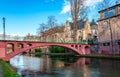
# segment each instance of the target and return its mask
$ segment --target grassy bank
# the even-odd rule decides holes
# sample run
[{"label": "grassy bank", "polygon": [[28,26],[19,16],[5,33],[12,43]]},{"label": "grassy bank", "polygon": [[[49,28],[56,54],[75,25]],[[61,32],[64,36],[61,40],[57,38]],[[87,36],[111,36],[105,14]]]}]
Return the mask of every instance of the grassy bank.
[{"label": "grassy bank", "polygon": [[109,59],[115,59],[120,60],[120,56],[109,55],[105,55],[95,54],[89,54],[87,55],[79,55],[79,57],[81,57],[92,58],[96,58]]},{"label": "grassy bank", "polygon": [[3,77],[21,77],[8,65],[5,61],[1,60],[0,61],[1,65],[2,63],[3,73]]}]

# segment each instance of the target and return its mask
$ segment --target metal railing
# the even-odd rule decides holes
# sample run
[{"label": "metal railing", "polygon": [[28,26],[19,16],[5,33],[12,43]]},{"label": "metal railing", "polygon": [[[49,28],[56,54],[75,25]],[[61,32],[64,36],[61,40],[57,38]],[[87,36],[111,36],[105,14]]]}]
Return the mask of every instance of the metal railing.
[{"label": "metal railing", "polygon": [[0,40],[14,40],[23,41],[24,37],[22,36],[21,36],[15,35],[17,36],[9,35],[5,35],[5,39],[1,33],[0,38]]},{"label": "metal railing", "polygon": [[[5,40],[9,40],[22,41],[31,41],[44,42],[52,42],[65,43],[69,43],[82,44],[98,44],[98,41],[96,41],[90,40],[92,41],[84,40],[78,40],[75,42],[72,40],[68,40],[70,41],[66,40],[62,40],[53,38],[52,39],[48,38],[50,39],[41,38],[37,36],[37,38],[32,36],[33,37],[29,36],[30,37],[24,36],[26,37],[20,36],[16,36],[6,35],[5,38]],[[0,40],[4,40],[3,35],[0,35]]]}]

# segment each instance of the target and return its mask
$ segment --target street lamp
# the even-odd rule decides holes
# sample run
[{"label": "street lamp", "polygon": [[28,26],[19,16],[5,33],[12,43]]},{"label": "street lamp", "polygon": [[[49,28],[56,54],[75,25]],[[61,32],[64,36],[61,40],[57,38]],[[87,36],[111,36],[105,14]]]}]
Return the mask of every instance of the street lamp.
[{"label": "street lamp", "polygon": [[3,38],[5,41],[5,17],[1,18],[3,19]]}]

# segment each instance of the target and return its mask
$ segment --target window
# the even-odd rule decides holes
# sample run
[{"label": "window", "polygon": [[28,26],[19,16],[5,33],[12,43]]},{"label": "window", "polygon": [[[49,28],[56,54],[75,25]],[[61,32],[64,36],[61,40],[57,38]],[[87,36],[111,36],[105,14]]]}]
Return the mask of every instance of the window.
[{"label": "window", "polygon": [[73,33],[73,30],[71,30],[71,33]]},{"label": "window", "polygon": [[104,18],[108,18],[109,14],[108,16],[108,11],[107,11],[105,12],[104,13]]},{"label": "window", "polygon": [[118,41],[118,45],[120,45],[120,41]]},{"label": "window", "polygon": [[71,45],[71,47],[74,47],[74,45]]},{"label": "window", "polygon": [[114,10],[112,9],[113,10],[105,11],[104,14],[104,18],[106,18],[114,16]]},{"label": "window", "polygon": [[110,43],[108,42],[104,43],[103,42],[103,46],[110,46]]},{"label": "window", "polygon": [[108,22],[106,20],[104,23],[104,29],[107,29],[108,27]]},{"label": "window", "polygon": [[115,16],[114,15],[114,10],[110,10],[109,13],[109,17]]}]

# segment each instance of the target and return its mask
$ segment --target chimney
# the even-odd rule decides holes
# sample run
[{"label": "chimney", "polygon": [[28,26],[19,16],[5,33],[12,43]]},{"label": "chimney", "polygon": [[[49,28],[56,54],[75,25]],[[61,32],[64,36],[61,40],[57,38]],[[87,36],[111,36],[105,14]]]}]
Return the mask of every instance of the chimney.
[{"label": "chimney", "polygon": [[116,0],[116,5],[119,4],[118,0],[117,2]]},{"label": "chimney", "polygon": [[30,36],[30,34],[29,32],[27,36]]}]

